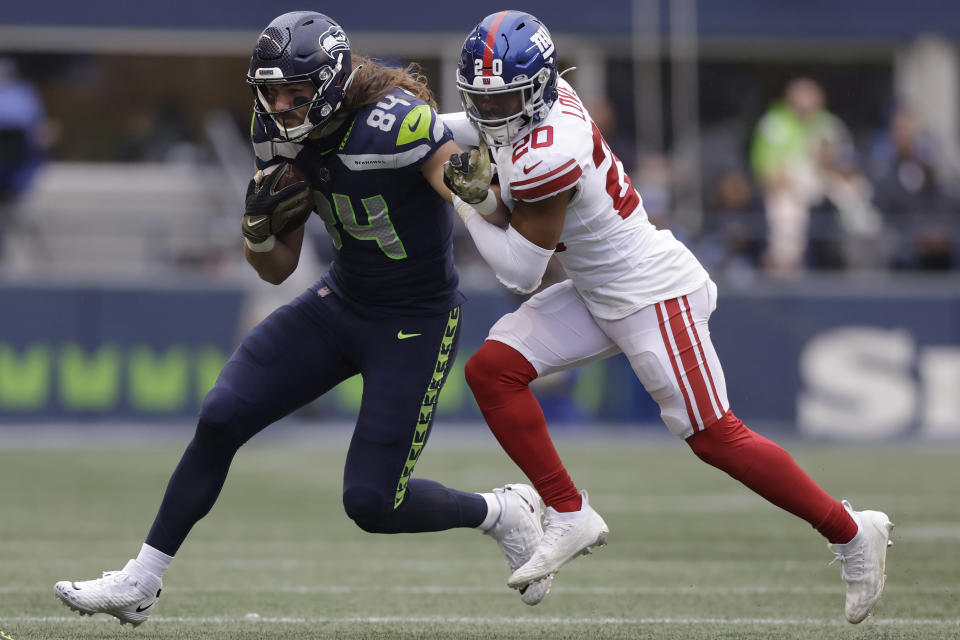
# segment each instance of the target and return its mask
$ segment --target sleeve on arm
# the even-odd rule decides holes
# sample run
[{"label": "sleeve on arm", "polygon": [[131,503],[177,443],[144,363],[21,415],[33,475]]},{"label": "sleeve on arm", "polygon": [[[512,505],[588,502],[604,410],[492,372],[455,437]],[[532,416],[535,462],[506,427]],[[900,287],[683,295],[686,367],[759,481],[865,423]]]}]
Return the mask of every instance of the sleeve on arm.
[{"label": "sleeve on arm", "polygon": [[514,179],[510,183],[510,195],[515,200],[530,202],[542,200],[574,187],[583,175],[581,167],[575,159],[568,156],[527,154],[528,157],[519,158],[514,167]]},{"label": "sleeve on arm", "polygon": [[386,95],[380,102],[367,105],[358,112],[345,139],[337,150],[337,157],[350,171],[397,170],[418,172],[433,153],[453,136],[430,106],[412,94],[400,89]]},{"label": "sleeve on arm", "polygon": [[459,146],[464,147],[470,146],[475,147],[479,146],[479,138],[478,133],[463,111],[439,114],[439,116],[447,127],[451,130],[454,140]]},{"label": "sleeve on arm", "polygon": [[419,170],[429,157],[441,146],[449,140],[453,139],[453,134],[440,117],[430,106],[424,103],[419,103],[411,107],[405,114],[398,116],[400,122],[396,132],[395,145],[395,151],[403,157],[416,158],[411,162],[397,165]]},{"label": "sleeve on arm", "polygon": [[519,233],[512,225],[505,230],[490,223],[475,211],[464,217],[464,223],[480,254],[495,272],[498,279],[509,290],[523,294],[533,292],[540,284],[550,259],[554,253],[554,249],[545,249],[531,242]]}]

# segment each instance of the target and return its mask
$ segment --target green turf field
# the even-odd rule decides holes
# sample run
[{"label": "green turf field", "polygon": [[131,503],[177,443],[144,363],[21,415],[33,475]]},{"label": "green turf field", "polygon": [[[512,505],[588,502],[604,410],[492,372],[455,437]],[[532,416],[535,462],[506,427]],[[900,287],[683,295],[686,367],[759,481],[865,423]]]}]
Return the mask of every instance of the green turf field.
[{"label": "green turf field", "polygon": [[[152,619],[134,631],[108,616],[80,617],[58,603],[51,590],[56,579],[90,579],[103,570],[119,569],[140,547],[181,447],[113,451],[0,448],[0,628],[13,638],[224,638],[491,638],[862,639],[943,639],[960,637],[960,489],[957,448],[790,447],[797,459],[828,491],[851,500],[856,508],[884,508],[896,523],[885,594],[871,618],[856,627],[843,621],[841,575],[820,537],[809,526],[776,509],[693,457],[680,442],[630,438],[621,443],[560,440],[560,448],[572,473],[611,527],[610,545],[590,557],[577,559],[560,573],[550,596],[537,607],[527,607],[504,585],[509,572],[493,541],[471,530],[381,537],[358,530],[343,513],[339,500],[343,440],[296,446],[253,442],[239,453],[221,500],[194,531],[166,576],[164,594]],[[475,447],[440,446],[426,452],[415,473],[466,490],[483,490],[521,478],[507,458],[481,438]]]}]

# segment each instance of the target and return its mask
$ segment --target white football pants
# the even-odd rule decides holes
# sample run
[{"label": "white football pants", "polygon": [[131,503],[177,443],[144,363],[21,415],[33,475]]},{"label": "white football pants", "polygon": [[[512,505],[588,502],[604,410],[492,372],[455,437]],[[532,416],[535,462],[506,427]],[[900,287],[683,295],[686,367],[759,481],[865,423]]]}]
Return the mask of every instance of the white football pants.
[{"label": "white football pants", "polygon": [[643,386],[659,405],[662,419],[672,433],[684,439],[721,418],[729,408],[724,375],[710,338],[707,320],[716,307],[717,289],[711,280],[691,294],[650,305],[618,320],[605,320],[592,316],[569,279],[550,287],[527,300],[514,312],[503,316],[491,329],[487,339],[499,341],[519,351],[534,367],[539,375],[575,368],[623,352]]}]

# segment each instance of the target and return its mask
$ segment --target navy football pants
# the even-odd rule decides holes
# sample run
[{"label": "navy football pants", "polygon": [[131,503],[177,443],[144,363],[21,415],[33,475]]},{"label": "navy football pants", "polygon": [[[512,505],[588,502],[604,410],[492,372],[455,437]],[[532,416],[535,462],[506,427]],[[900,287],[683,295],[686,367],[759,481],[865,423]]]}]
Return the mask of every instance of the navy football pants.
[{"label": "navy football pants", "polygon": [[146,543],[169,555],[174,555],[194,524],[207,514],[218,497],[233,458],[240,446],[268,425],[308,403],[359,372],[363,379],[363,397],[344,470],[343,503],[347,513],[363,530],[380,533],[419,532],[478,526],[486,515],[486,503],[479,494],[459,492],[429,480],[409,477],[429,435],[438,394],[453,364],[459,340],[459,306],[446,314],[431,316],[368,315],[347,305],[336,295],[316,285],[289,304],[280,307],[246,336],[204,400],[196,432],[173,474]]}]

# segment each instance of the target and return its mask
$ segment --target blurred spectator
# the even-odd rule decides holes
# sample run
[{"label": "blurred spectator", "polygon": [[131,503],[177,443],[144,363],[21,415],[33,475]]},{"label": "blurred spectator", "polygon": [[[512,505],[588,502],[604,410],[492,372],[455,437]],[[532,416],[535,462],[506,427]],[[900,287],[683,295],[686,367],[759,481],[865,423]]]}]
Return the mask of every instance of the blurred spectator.
[{"label": "blurred spectator", "polygon": [[611,100],[606,97],[599,97],[585,102],[589,115],[612,150],[617,149],[617,156],[628,175],[633,173],[638,161],[638,151],[634,135],[621,127],[617,115],[617,110]]},{"label": "blurred spectator", "polygon": [[4,239],[6,228],[12,221],[18,201],[28,190],[38,170],[45,160],[48,139],[44,108],[40,98],[33,86],[18,76],[16,65],[12,59],[0,58],[0,260],[3,255]]},{"label": "blurred spectator", "polygon": [[958,222],[958,203],[948,195],[937,175],[936,166],[936,143],[932,136],[923,130],[915,114],[909,109],[902,107],[897,109],[891,119],[889,129],[875,139],[870,149],[869,168],[876,192],[875,202],[901,236],[900,248],[893,259],[893,267],[912,269],[949,269],[953,266]]},{"label": "blurred spectator", "polygon": [[751,148],[751,164],[763,190],[767,222],[767,245],[763,260],[764,266],[771,274],[781,277],[793,277],[802,273],[809,234],[811,207],[827,199],[836,208],[844,235],[843,250],[847,267],[876,266],[877,258],[874,254],[877,239],[883,230],[880,215],[870,202],[871,186],[857,169],[851,137],[845,125],[825,108],[825,95],[819,84],[808,78],[797,78],[788,83],[783,100],[776,103],[763,115],[755,130]]},{"label": "blurred spectator", "polygon": [[677,234],[682,233],[683,229],[678,229],[671,223],[670,216],[673,204],[672,192],[673,184],[672,168],[670,161],[666,156],[655,153],[644,153],[638,159],[638,167],[631,178],[641,197],[644,209],[649,219],[659,229],[670,228]]},{"label": "blurred spectator", "polygon": [[185,104],[171,99],[166,99],[157,104],[129,110],[121,124],[123,140],[119,155],[120,160],[136,162],[193,162],[197,160],[198,152],[193,141],[193,136],[190,130],[190,116],[187,112]]}]

